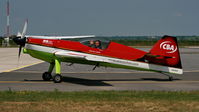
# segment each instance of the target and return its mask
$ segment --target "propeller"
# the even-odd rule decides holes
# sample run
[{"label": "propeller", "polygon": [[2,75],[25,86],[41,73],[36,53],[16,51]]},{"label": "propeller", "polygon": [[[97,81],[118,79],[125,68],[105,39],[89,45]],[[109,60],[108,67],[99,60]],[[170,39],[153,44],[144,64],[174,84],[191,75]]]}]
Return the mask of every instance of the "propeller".
[{"label": "propeller", "polygon": [[18,32],[17,36],[13,38],[13,40],[18,46],[19,44],[18,60],[20,57],[22,48],[25,46],[26,40],[25,33],[26,35],[28,21],[26,19],[26,21],[24,25],[22,33]]}]

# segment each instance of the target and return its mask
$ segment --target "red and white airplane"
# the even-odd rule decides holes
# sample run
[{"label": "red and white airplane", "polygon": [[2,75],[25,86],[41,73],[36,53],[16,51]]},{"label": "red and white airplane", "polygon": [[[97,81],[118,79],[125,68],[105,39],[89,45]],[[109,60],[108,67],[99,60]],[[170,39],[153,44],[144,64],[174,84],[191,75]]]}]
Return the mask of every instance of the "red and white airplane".
[{"label": "red and white airplane", "polygon": [[[169,36],[165,36],[157,42],[149,52],[147,52],[127,46],[113,42],[109,41],[104,41],[99,38],[94,38],[94,36],[37,36],[25,35],[27,27],[27,21],[24,26],[23,32],[13,39],[16,44],[20,45],[19,52],[19,57],[22,47],[24,47],[23,52],[28,54],[35,58],[46,61],[50,64],[48,71],[44,72],[42,76],[43,80],[47,81],[52,79],[56,83],[62,82],[61,69],[61,62],[65,62],[85,64],[94,65],[95,67],[100,66],[120,68],[132,69],[152,71],[156,72],[165,73],[179,74],[183,74],[183,72],[177,41],[176,37]],[[63,40],[66,39],[74,39],[76,38],[86,38],[81,41]],[[169,76],[169,80],[173,80],[172,76],[165,74],[165,75]],[[55,67],[55,74],[51,76],[51,74]]]}]

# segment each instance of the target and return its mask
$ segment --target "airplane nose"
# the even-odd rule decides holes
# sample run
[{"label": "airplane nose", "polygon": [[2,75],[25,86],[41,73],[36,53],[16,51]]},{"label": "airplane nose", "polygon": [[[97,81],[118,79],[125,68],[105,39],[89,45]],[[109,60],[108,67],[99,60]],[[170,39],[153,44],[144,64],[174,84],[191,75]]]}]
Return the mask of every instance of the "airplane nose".
[{"label": "airplane nose", "polygon": [[20,58],[20,54],[21,54],[22,47],[24,47],[26,42],[26,37],[21,38],[20,36],[17,36],[13,38],[13,40],[18,46],[19,44],[19,48],[18,59]]},{"label": "airplane nose", "polygon": [[16,44],[21,46],[25,46],[26,40],[25,36],[24,38],[18,37],[14,37],[13,40]]}]

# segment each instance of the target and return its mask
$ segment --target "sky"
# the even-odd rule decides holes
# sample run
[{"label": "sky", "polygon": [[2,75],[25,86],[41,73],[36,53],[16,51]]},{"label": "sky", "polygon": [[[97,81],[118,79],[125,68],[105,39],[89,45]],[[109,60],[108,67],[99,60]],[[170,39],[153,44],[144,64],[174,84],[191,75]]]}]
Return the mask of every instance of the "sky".
[{"label": "sky", "polygon": [[[199,0],[10,0],[10,25],[12,34],[17,34],[18,31],[22,31],[25,20],[28,19],[28,25],[27,34],[32,35],[86,35],[109,36],[152,36],[171,35],[175,36],[184,35],[199,35]],[[0,0],[0,35],[4,35],[6,31],[6,0]]]}]

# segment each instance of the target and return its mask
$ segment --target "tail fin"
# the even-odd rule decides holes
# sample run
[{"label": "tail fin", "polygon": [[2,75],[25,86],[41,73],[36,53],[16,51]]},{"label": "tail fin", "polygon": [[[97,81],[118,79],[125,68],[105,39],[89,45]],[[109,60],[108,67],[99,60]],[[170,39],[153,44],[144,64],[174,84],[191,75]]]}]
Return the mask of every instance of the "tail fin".
[{"label": "tail fin", "polygon": [[167,36],[167,35],[163,37],[161,37],[163,38],[159,40],[153,47],[148,54],[147,56],[146,54],[146,58],[149,62],[150,63],[158,64],[167,66],[171,67],[180,68],[180,69],[182,68],[180,56],[179,50],[176,37]]}]

